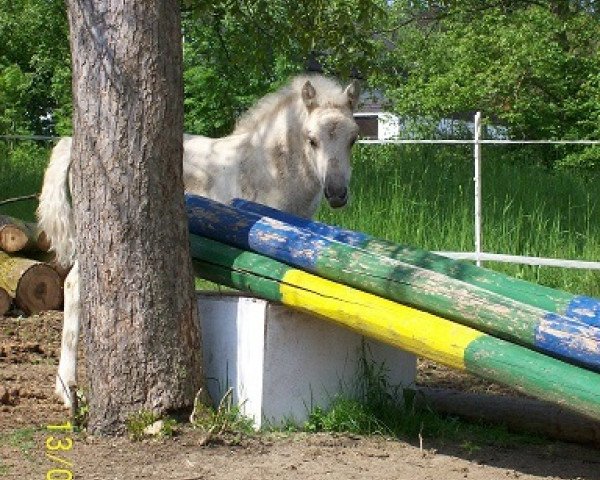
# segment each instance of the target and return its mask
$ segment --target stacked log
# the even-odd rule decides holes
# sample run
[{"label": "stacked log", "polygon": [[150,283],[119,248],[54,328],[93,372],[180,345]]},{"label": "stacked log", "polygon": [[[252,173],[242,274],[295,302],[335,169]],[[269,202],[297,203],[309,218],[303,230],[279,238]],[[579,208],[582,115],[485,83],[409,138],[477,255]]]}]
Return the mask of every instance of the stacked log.
[{"label": "stacked log", "polygon": [[0,287],[0,316],[2,316],[6,314],[9,310],[11,306],[12,300],[8,293],[4,288]]},{"label": "stacked log", "polygon": [[52,255],[48,251],[50,245],[47,236],[33,223],[26,222],[12,217],[0,215],[0,315],[6,314],[13,304],[25,314],[29,314],[61,308],[63,301],[63,283],[66,272],[53,263]]},{"label": "stacked log", "polygon": [[47,252],[49,248],[50,244],[46,234],[38,228],[36,224],[24,221],[4,215],[0,215],[0,249],[5,252],[12,253],[26,250]]}]

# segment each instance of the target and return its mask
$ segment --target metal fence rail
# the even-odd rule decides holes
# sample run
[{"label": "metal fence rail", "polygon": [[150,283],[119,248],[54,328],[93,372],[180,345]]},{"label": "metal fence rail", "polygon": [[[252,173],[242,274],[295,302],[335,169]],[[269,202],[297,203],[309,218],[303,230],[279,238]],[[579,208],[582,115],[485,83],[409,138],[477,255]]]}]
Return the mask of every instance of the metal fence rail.
[{"label": "metal fence rail", "polygon": [[[548,266],[572,269],[585,269],[600,270],[600,262],[594,261],[585,261],[514,255],[484,252],[482,245],[482,220],[483,216],[481,191],[482,193],[481,171],[482,145],[487,144],[507,145],[514,144],[547,144],[600,145],[600,140],[518,140],[496,139],[482,139],[482,131],[481,112],[476,112],[474,119],[474,139],[395,139],[379,140],[361,139],[358,143],[365,144],[454,144],[473,145],[475,197],[474,240],[475,252],[435,252],[442,255],[457,259],[474,260],[480,266],[483,261],[503,262],[539,266]],[[58,140],[62,137],[34,135],[0,135],[0,140],[18,140],[49,141]]]},{"label": "metal fence rail", "polygon": [[482,246],[482,190],[481,171],[482,145],[487,144],[507,145],[514,144],[525,144],[600,145],[600,140],[519,140],[497,139],[482,139],[482,131],[481,112],[476,112],[474,119],[474,139],[389,139],[381,140],[363,139],[358,142],[362,144],[439,144],[473,145],[474,171],[474,238],[474,252],[438,252],[441,254],[452,258],[474,260],[479,267],[483,261],[489,261],[544,266],[552,266],[564,268],[576,268],[600,270],[600,262],[590,261],[581,261],[565,259],[557,259],[527,256],[511,255],[484,252]]}]

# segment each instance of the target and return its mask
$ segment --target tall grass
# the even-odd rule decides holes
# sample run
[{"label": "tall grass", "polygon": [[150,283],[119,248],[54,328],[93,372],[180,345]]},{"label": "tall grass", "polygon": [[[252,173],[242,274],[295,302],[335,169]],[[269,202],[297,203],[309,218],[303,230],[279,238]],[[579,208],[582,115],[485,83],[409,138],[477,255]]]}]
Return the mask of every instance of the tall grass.
[{"label": "tall grass", "polygon": [[[351,203],[346,209],[334,211],[325,206],[319,212],[319,220],[372,234],[378,237],[431,250],[473,251],[474,211],[474,191],[471,149],[460,146],[416,145],[385,146],[363,145],[355,151]],[[596,188],[600,175],[588,174],[587,178],[576,173],[563,171],[550,171],[534,162],[513,162],[508,152],[486,147],[483,168],[483,247],[486,252],[598,261],[600,257],[600,189]],[[553,267],[536,267],[488,262],[487,267],[518,277],[581,294],[600,296],[600,271],[570,270]]]},{"label": "tall grass", "polygon": [[[0,140],[0,201],[21,196],[39,193],[43,178],[43,173],[49,157],[49,146],[46,142],[14,141],[5,142]],[[0,206],[0,214],[9,215],[26,220],[33,221],[35,217],[36,199],[21,201]]]},{"label": "tall grass", "polygon": [[[347,208],[335,211],[323,206],[318,215],[320,220],[380,237],[430,250],[473,251],[473,188],[472,155],[470,147],[447,145],[404,145],[398,146],[360,145],[355,151],[351,203]],[[599,261],[600,255],[600,173],[593,174],[546,170],[533,150],[486,146],[483,153],[483,248],[487,252]],[[49,144],[30,142],[0,142],[0,201],[7,198],[39,192],[49,153]],[[523,266],[489,262],[485,266],[525,279],[580,294],[600,296],[600,271]],[[0,213],[33,221],[36,202],[32,200],[0,206]]]}]

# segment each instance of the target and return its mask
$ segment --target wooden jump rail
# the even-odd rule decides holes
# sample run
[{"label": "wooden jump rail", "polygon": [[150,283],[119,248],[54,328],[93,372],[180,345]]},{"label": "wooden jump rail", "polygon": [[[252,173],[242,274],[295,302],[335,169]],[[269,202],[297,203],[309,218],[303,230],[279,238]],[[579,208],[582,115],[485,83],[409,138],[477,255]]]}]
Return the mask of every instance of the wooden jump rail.
[{"label": "wooden jump rail", "polygon": [[489,380],[510,386],[535,397],[564,406],[596,420],[600,420],[600,375],[437,316],[337,283],[324,279],[255,253],[242,250],[191,234],[191,247],[198,275],[209,280],[241,290],[251,292],[269,300],[281,302],[292,307],[324,317],[365,335],[448,366],[480,376]]},{"label": "wooden jump rail", "polygon": [[435,271],[447,276],[541,309],[574,318],[590,325],[600,327],[600,300],[585,296],[575,295],[512,277],[507,275],[406,245],[402,245],[376,238],[360,232],[343,229],[292,215],[251,201],[236,199],[231,203],[235,208],[276,219],[330,239],[358,247],[379,255],[402,261],[412,265]]},{"label": "wooden jump rail", "polygon": [[[430,276],[421,269],[406,272],[406,267],[397,270],[379,256],[369,256],[359,249],[343,244],[348,251],[336,244],[336,250],[330,251],[332,241],[319,236],[309,235],[292,226],[258,216],[201,198],[188,196],[186,200],[191,232],[218,240],[191,235],[192,253],[201,276],[238,289],[252,292],[271,300],[320,315],[366,335],[446,365],[473,373],[489,380],[508,385],[530,395],[564,406],[600,421],[600,375],[592,371],[551,357],[512,341],[508,341],[455,321],[462,292],[466,291],[477,300],[474,316],[472,308],[462,307],[471,322],[489,329],[493,322],[479,320],[479,312],[496,312],[497,317],[514,315],[529,325],[540,322],[540,309],[513,301],[495,304],[489,299],[500,300],[504,297],[465,283],[447,277],[440,287],[433,281],[423,283],[412,279]],[[411,285],[411,297],[418,296],[418,289],[424,290],[423,297],[435,300],[437,310],[442,302],[431,291],[445,292],[445,306],[454,313],[446,318],[427,307],[428,313],[366,291],[373,288],[373,277],[383,282],[380,290],[387,295],[398,280]],[[588,331],[597,336],[596,328],[555,314],[556,321],[581,328],[573,330],[562,328],[563,335],[570,333],[576,337]],[[331,266],[340,281],[326,280],[321,273]],[[594,335],[584,339],[597,348],[599,343]],[[328,263],[318,263],[323,252],[327,252]],[[347,280],[366,288],[354,288],[343,283]],[[512,319],[507,324],[520,327],[516,331],[526,330]],[[451,286],[452,298],[448,298],[448,282],[459,283]],[[273,257],[299,267],[294,267],[269,257]],[[577,343],[570,337],[566,344]],[[317,275],[304,271],[313,269]]]},{"label": "wooden jump rail", "polygon": [[504,339],[600,372],[600,330],[581,321],[528,305],[437,272],[419,267],[328,238],[277,220],[242,211],[204,198],[187,196],[187,205],[190,222],[190,231],[247,250],[254,251],[339,283],[345,284],[376,295],[424,310]]}]

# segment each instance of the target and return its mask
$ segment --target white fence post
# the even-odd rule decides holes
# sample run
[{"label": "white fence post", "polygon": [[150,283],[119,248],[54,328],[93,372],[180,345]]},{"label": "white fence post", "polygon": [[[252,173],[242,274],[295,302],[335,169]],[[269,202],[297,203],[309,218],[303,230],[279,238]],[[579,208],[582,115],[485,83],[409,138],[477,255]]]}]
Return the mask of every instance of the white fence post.
[{"label": "white fence post", "polygon": [[476,112],[474,122],[474,192],[475,190],[474,199],[474,216],[475,214],[474,222],[475,230],[474,234],[475,238],[475,253],[477,266],[481,266],[482,240],[482,197],[481,174],[481,112]]}]

